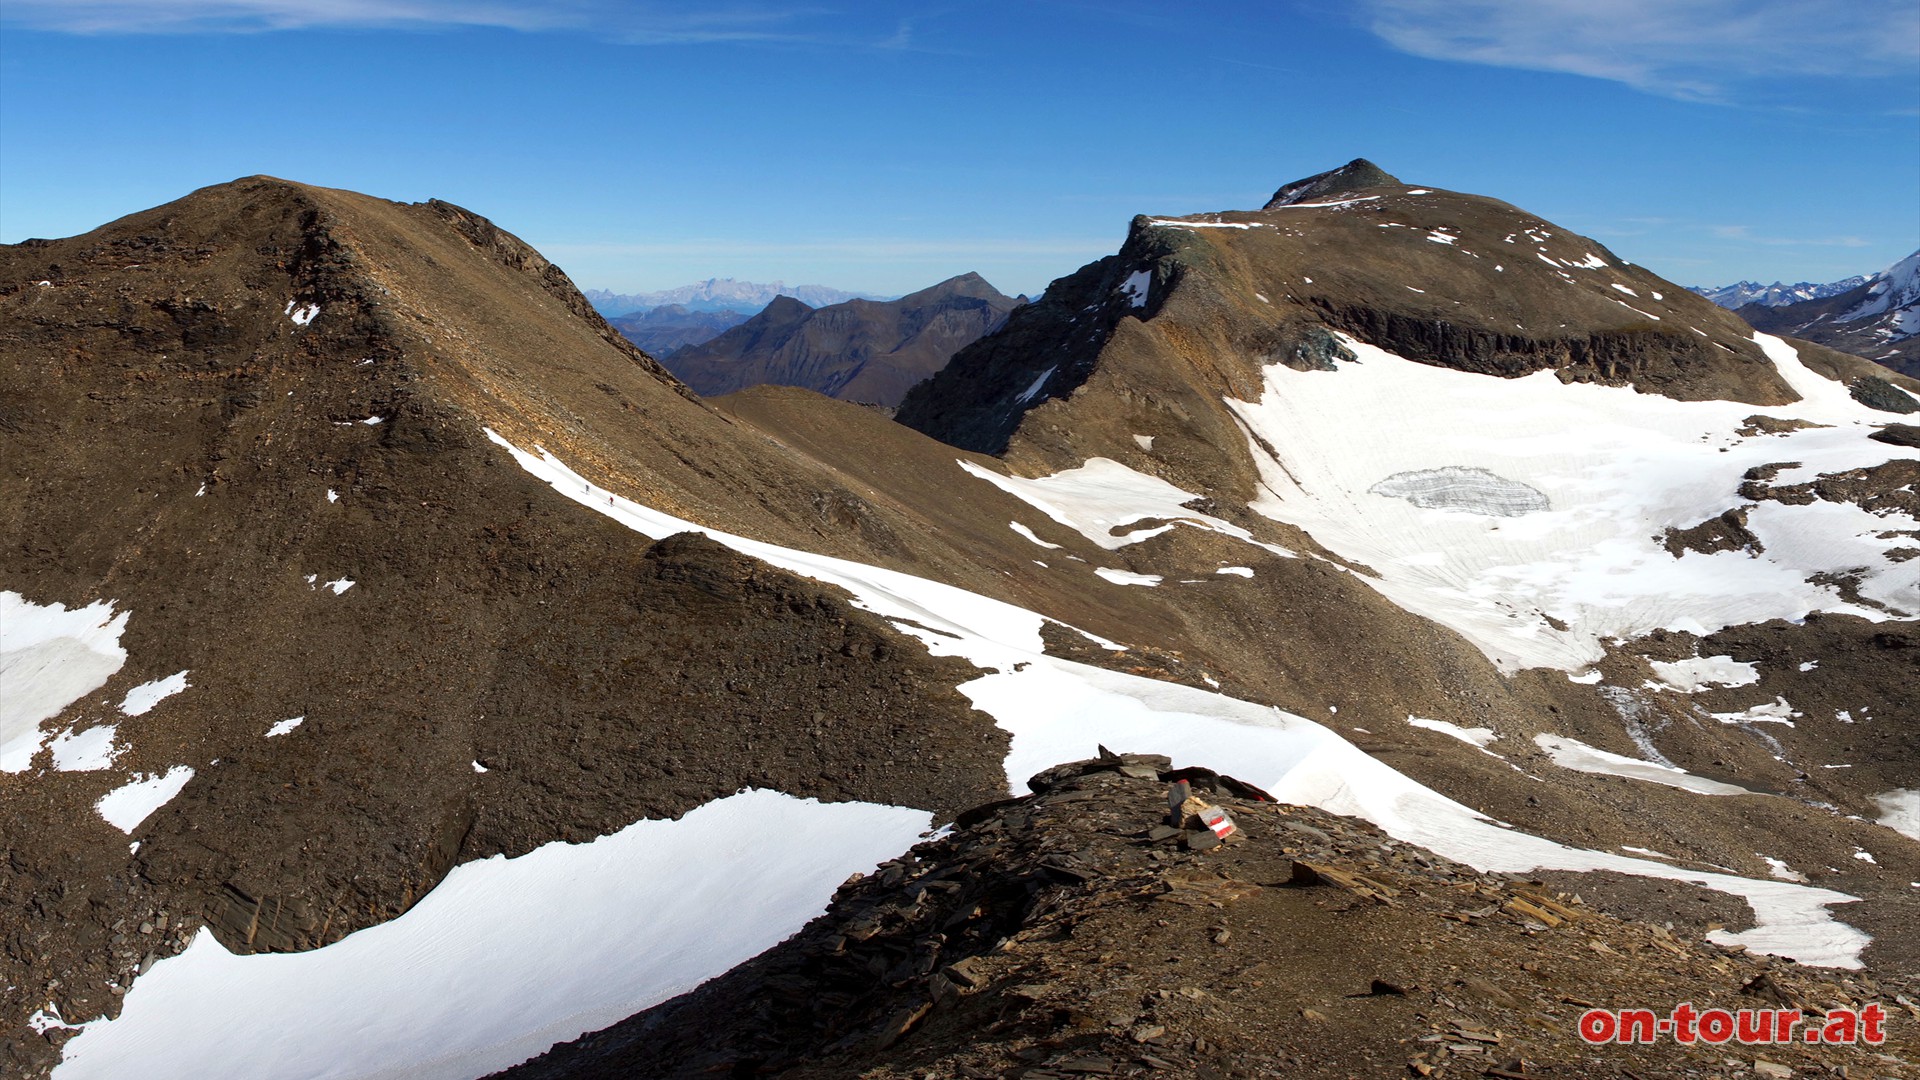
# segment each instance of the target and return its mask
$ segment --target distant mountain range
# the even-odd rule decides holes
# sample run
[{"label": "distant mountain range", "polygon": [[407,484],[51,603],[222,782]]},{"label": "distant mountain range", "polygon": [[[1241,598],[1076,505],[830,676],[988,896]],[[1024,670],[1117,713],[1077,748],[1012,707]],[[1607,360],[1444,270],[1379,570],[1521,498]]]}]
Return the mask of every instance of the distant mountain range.
[{"label": "distant mountain range", "polygon": [[651,355],[662,356],[684,347],[705,342],[752,317],[753,312],[728,309],[714,311],[694,310],[682,304],[669,304],[608,318],[609,322],[625,337]]},{"label": "distant mountain range", "polygon": [[657,292],[634,294],[618,294],[607,290],[589,289],[582,293],[597,311],[609,318],[669,305],[679,305],[691,311],[758,311],[779,296],[793,297],[812,307],[832,305],[854,299],[889,299],[885,297],[810,284],[790,286],[784,282],[758,283],[727,278],[713,278],[705,281]]},{"label": "distant mountain range", "polygon": [[1736,309],[1753,304],[1773,307],[1820,299],[1852,290],[1867,282],[1868,277],[1858,275],[1839,281],[1822,284],[1807,282],[1787,285],[1777,281],[1770,285],[1749,281],[1742,281],[1729,285],[1714,287],[1688,286],[1689,290],[1725,308]]},{"label": "distant mountain range", "polygon": [[1773,306],[1759,301],[1742,307],[1736,312],[1758,330],[1797,337],[1870,359],[1909,376],[1920,372],[1920,250],[1870,277],[1849,279],[1855,286],[1797,302]]},{"label": "distant mountain range", "polygon": [[968,273],[889,302],[860,299],[814,308],[791,296],[777,296],[758,314],[707,342],[689,346],[661,358],[666,367],[701,396],[717,396],[764,384],[804,387],[843,400],[895,407],[910,388],[943,368],[956,352],[999,327],[1022,300],[1007,297],[975,273]]}]

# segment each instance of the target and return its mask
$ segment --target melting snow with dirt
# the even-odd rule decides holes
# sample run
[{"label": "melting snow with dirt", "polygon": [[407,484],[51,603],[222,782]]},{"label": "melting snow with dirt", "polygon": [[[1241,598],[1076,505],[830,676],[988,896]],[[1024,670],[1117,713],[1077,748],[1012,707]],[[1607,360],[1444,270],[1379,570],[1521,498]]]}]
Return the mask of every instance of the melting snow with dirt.
[{"label": "melting snow with dirt", "polygon": [[1620,755],[1598,749],[1573,739],[1549,734],[1535,735],[1534,741],[1560,767],[1575,771],[1651,782],[1707,795],[1741,795],[1756,794],[1748,789],[1698,776],[1673,766]]}]

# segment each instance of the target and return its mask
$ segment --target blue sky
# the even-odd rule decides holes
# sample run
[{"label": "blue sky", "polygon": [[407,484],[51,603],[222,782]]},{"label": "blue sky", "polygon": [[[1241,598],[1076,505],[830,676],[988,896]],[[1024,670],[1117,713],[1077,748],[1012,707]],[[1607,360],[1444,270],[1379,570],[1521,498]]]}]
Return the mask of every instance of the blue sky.
[{"label": "blue sky", "polygon": [[1258,207],[1279,184],[1364,155],[1408,181],[1496,196],[1599,239],[1621,255],[1683,284],[1836,278],[1881,268],[1920,246],[1920,7],[1907,0],[1434,0],[1117,2],[686,4],[576,0],[462,3],[434,0],[10,0],[0,10],[0,241],[73,234],[204,186],[259,172],[406,201],[440,197],[485,214],[547,253],[585,287],[651,291],[717,275],[900,293],[973,269],[1008,292],[1031,291],[1118,246],[1130,216]]}]

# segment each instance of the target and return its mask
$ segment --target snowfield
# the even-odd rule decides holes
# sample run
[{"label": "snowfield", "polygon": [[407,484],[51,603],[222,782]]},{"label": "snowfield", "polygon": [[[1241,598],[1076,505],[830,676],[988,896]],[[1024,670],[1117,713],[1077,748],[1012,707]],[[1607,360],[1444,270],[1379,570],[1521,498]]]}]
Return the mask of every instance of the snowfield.
[{"label": "snowfield", "polygon": [[616,1022],[645,1005],[671,998],[771,947],[819,914],[842,880],[902,851],[924,835],[932,816],[922,811],[857,803],[825,804],[761,790],[748,790],[695,809],[677,821],[644,821],[586,844],[551,843],[513,860],[500,857],[462,864],[406,914],[309,953],[235,956],[203,929],[185,952],[157,964],[129,990],[119,1019],[90,1023],[67,1044],[55,1080],[202,1080],[209,1077],[467,1080],[517,1064],[557,1043]]},{"label": "snowfield", "polygon": [[[1550,370],[1510,380],[1419,364],[1342,335],[1356,359],[1329,373],[1268,366],[1261,399],[1227,403],[1253,434],[1248,443],[1267,491],[1251,509],[1303,529],[1339,555],[1380,572],[1364,579],[1394,603],[1462,633],[1507,673],[1536,666],[1578,672],[1604,656],[1603,641],[1666,629],[1704,634],[1728,626],[1828,610],[1884,621],[1888,612],[1848,601],[1812,576],[1865,569],[1859,592],[1905,618],[1920,615],[1920,560],[1894,563],[1885,553],[1902,542],[1881,534],[1920,526],[1903,513],[1877,517],[1852,504],[1760,502],[1747,520],[1766,552],[1669,553],[1658,540],[1667,528],[1685,529],[1746,502],[1737,494],[1745,471],[1757,465],[1799,461],[1774,481],[1785,485],[1920,452],[1872,441],[1866,436],[1891,417],[1854,403],[1844,387],[1807,370],[1786,343],[1757,333],[1755,338],[1803,400],[1772,409],[1722,401],[1682,402],[1625,388],[1561,383]],[[1825,424],[1781,435],[1739,436],[1744,418],[1756,414]]]}]

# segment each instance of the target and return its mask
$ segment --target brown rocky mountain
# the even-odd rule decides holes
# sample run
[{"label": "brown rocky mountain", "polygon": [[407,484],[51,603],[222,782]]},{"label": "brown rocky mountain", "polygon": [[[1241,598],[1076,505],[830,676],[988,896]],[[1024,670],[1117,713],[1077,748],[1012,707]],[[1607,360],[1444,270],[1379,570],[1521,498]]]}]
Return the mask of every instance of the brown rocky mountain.
[{"label": "brown rocky mountain", "polygon": [[[1141,369],[1207,376],[1204,394],[1253,393],[1263,364],[1323,365],[1333,354],[1332,332],[1345,333],[1419,361],[1506,378],[1549,369],[1563,381],[1624,385],[1682,400],[1723,399],[1774,406],[1794,399],[1741,320],[1613,255],[1603,246],[1491,198],[1374,182],[1386,176],[1364,160],[1284,188],[1264,211],[1237,211],[1175,219],[1136,217],[1122,250],[1051,285],[1041,300],[1010,315],[1006,329],[973,345],[903,402],[899,421],[955,445],[997,454],[1023,423],[1032,442],[1040,425],[1023,421],[1031,410],[1071,395],[1097,370]],[[1136,330],[1164,317],[1202,337],[1181,339]],[[1823,350],[1821,360],[1860,374],[1876,370]],[[1281,201],[1281,196],[1301,185],[1323,204]],[[1229,430],[1224,407],[1214,403],[1209,430]],[[1361,186],[1338,183],[1351,169]]]},{"label": "brown rocky mountain", "polygon": [[997,327],[1020,301],[1002,295],[977,274],[968,273],[892,301],[853,300],[815,309],[792,297],[778,297],[753,318],[705,342],[685,347],[665,356],[664,365],[695,391],[709,398],[764,384],[803,387],[841,400],[895,406],[908,389],[941,368],[960,349]]},{"label": "brown rocky mountain", "polygon": [[1920,251],[1851,290],[1826,297],[1776,306],[1753,304],[1737,309],[1737,314],[1758,329],[1771,333],[1795,336],[1874,361],[1904,375],[1920,377],[1920,289],[1914,282],[1920,271]]},{"label": "brown rocky mountain", "polygon": [[680,304],[667,304],[647,310],[608,318],[609,323],[625,337],[650,355],[661,356],[680,348],[705,342],[750,318],[752,313],[726,309],[712,311],[691,309]]},{"label": "brown rocky mountain", "polygon": [[[1914,997],[1912,790],[1920,789],[1917,442],[1893,412],[1920,384],[1813,345],[1780,343],[1582,239],[1503,203],[1362,176],[1267,210],[1136,221],[1123,251],[1061,280],[908,398],[901,419],[793,387],[761,386],[705,402],[616,334],[545,258],[474,214],[252,177],[76,236],[0,249],[0,674],[0,817],[16,837],[0,887],[0,1014],[9,1069],[77,1076],[313,1075],[481,1075],[658,1004],[659,1009],[531,1068],[653,1076],[718,1066],[740,1075],[1250,1074],[1255,1067],[1361,1075],[1581,1074],[1711,1075],[1727,1055],[1574,1046],[1564,996],[1622,1006],[1735,1001],[1762,971],[1740,949],[1865,970],[1845,975],[1768,960],[1777,992],[1834,1006]],[[835,814],[903,808],[956,828],[829,899],[833,884],[880,861],[849,846],[877,823],[807,833],[802,802],[642,856],[595,856],[626,835],[692,836],[745,787],[818,798]],[[1209,849],[1197,832],[1151,828],[1174,767],[1205,765],[1264,788],[1215,784],[1246,838]],[[1912,1026],[1883,1048],[1785,1053],[1787,1062],[1912,1071]],[[1009,784],[1105,745],[1144,756],[1054,775],[1029,802],[998,806]],[[795,941],[684,1000],[678,997],[797,930]],[[1282,1011],[1241,1016],[1250,991],[1286,994]],[[768,935],[725,955],[713,941],[755,923]]]}]

